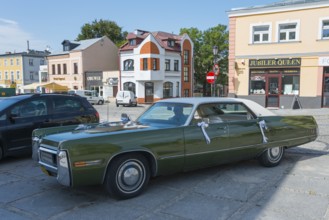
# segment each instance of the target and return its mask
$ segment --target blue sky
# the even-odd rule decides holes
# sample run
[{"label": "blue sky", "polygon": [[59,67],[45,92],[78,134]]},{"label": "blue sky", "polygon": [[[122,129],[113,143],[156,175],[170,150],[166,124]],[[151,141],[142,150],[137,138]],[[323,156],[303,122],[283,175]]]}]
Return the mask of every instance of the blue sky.
[{"label": "blue sky", "polygon": [[0,54],[7,52],[19,52],[26,51],[27,47],[27,41],[29,41],[30,49],[45,50],[48,45],[52,53],[61,49],[61,42],[64,40],[74,40],[80,32],[82,26],[97,19],[109,20],[114,21],[125,31],[131,32],[136,29],[140,29],[150,31],[161,31],[178,34],[181,27],[182,28],[196,27],[200,30],[206,30],[219,24],[228,25],[228,20],[227,11],[236,8],[270,4],[276,2],[280,2],[280,0],[207,0],[200,1],[180,0],[174,0],[158,1],[152,0],[130,1],[96,0],[91,1],[71,0],[57,0],[49,1],[33,0],[29,1],[15,0],[1,2],[0,25]]}]

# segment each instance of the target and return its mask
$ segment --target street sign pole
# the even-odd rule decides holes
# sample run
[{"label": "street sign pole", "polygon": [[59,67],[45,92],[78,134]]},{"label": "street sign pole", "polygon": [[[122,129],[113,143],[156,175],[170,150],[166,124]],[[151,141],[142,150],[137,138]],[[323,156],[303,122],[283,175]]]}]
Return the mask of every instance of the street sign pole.
[{"label": "street sign pole", "polygon": [[214,72],[208,72],[206,78],[207,81],[210,85],[211,83],[211,96],[214,96],[214,91],[215,87],[214,87],[215,85],[216,77]]},{"label": "street sign pole", "polygon": [[213,90],[213,95],[211,96],[216,97],[216,81],[217,77],[215,75],[214,77]]},{"label": "street sign pole", "polygon": [[214,80],[213,91],[214,89],[212,96],[216,97],[216,84],[217,76],[218,76],[220,71],[219,66],[219,65],[215,63],[215,59],[214,61],[213,71],[214,73]]}]

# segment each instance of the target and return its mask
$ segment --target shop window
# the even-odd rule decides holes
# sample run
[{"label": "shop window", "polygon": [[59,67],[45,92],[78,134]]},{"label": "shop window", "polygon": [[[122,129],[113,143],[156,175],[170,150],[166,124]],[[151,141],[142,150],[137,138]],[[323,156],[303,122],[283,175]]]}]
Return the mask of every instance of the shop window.
[{"label": "shop window", "polygon": [[173,83],[171,82],[165,82],[163,85],[163,98],[169,98],[173,97]]},{"label": "shop window", "polygon": [[135,95],[136,93],[136,87],[135,83],[131,82],[125,82],[123,85],[125,91],[132,91]]},{"label": "shop window", "polygon": [[250,94],[265,94],[265,90],[266,80],[265,76],[259,75],[252,75],[250,81]]},{"label": "shop window", "polygon": [[266,43],[270,41],[269,36],[270,38],[270,26],[268,25],[263,25],[259,26],[253,26],[253,38],[252,43]]},{"label": "shop window", "polygon": [[283,90],[282,94],[287,95],[298,95],[299,93],[299,86],[300,76],[298,75],[282,75],[282,90]]}]

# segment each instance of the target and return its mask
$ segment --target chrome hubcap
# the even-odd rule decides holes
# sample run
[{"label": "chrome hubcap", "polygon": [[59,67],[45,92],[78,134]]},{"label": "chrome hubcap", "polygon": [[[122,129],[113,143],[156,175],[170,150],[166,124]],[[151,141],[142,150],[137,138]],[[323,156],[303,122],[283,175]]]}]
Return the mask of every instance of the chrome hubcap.
[{"label": "chrome hubcap", "polygon": [[273,162],[275,162],[280,161],[283,154],[283,148],[281,147],[274,147],[276,148],[272,148],[268,149],[268,159]]},{"label": "chrome hubcap", "polygon": [[137,182],[139,178],[139,174],[137,169],[133,168],[128,168],[128,169],[124,171],[123,178],[123,182],[127,185],[131,185],[129,186],[136,184],[136,182]]},{"label": "chrome hubcap", "polygon": [[279,156],[280,154],[280,148],[278,147],[274,147],[276,148],[271,148],[270,152],[272,157],[275,158]]},{"label": "chrome hubcap", "polygon": [[138,161],[134,161],[130,160],[132,161],[128,161],[122,165],[119,169],[117,173],[117,183],[119,188],[123,191],[127,192],[132,193],[136,191],[142,187],[143,183],[145,180],[145,169],[143,165]]}]

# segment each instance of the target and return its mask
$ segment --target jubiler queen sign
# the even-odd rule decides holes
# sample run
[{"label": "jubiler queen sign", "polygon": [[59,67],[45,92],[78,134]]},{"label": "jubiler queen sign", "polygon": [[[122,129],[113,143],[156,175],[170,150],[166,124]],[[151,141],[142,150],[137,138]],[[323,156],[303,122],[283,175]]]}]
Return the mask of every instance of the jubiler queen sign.
[{"label": "jubiler queen sign", "polygon": [[280,67],[293,66],[298,67],[296,66],[301,66],[301,58],[279,58],[277,59],[250,59],[249,62],[249,68],[254,67]]}]

